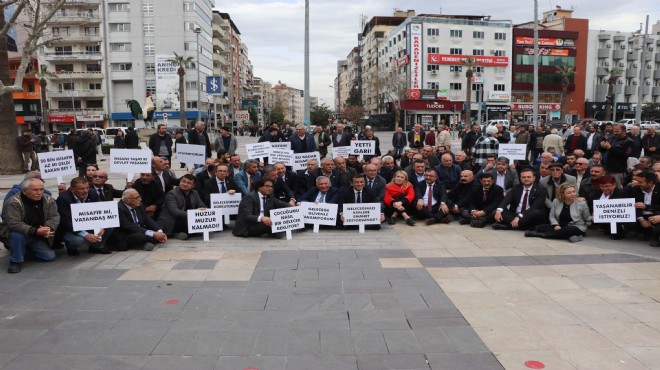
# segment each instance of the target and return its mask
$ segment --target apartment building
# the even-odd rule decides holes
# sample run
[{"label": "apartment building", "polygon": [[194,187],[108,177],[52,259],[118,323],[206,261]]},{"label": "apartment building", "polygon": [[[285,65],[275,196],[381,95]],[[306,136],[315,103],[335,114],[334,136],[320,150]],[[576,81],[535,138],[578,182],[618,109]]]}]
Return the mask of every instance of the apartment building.
[{"label": "apartment building", "polygon": [[284,120],[290,122],[294,125],[303,124],[303,105],[304,101],[303,96],[303,90],[290,87],[282,83],[280,83],[273,87],[274,99],[274,106],[280,106],[283,108]]},{"label": "apartment building", "polygon": [[[233,24],[230,19],[226,19],[221,16],[219,11],[213,10],[212,18],[213,40],[213,75],[222,77],[223,83],[223,95],[213,95],[212,98],[218,108],[218,121],[224,123],[231,122],[232,109],[231,102],[229,98],[232,74],[230,73],[231,65],[230,49],[231,32]],[[236,28],[235,34],[240,34]]]}]

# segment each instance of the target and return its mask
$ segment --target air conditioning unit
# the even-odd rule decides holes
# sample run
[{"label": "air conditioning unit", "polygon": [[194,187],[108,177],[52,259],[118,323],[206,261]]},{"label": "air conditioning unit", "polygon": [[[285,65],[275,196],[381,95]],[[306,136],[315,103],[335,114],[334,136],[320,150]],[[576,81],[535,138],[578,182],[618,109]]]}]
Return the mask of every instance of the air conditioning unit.
[{"label": "air conditioning unit", "polygon": [[633,81],[632,84],[634,85],[638,85],[638,82],[637,81]]},{"label": "air conditioning unit", "polygon": [[618,80],[617,83],[618,84],[622,85],[623,83],[623,81],[622,80]]},{"label": "air conditioning unit", "polygon": [[638,63],[634,62],[636,63],[633,63],[633,66],[632,64],[633,68],[638,68]]},{"label": "air conditioning unit", "polygon": [[610,62],[609,61],[605,61],[604,64],[606,66],[610,66]]},{"label": "air conditioning unit", "polygon": [[625,44],[621,44],[620,47],[622,49],[626,49],[626,45]]},{"label": "air conditioning unit", "polygon": [[648,49],[648,51],[653,52],[651,51],[655,51],[654,50],[653,46],[649,46]]},{"label": "air conditioning unit", "polygon": [[604,46],[607,48],[611,48],[612,45],[609,43],[608,43]]},{"label": "air conditioning unit", "polygon": [[438,73],[438,71],[436,70],[431,70],[431,74],[433,75],[437,75]]},{"label": "air conditioning unit", "polygon": [[454,76],[458,77],[459,75],[460,77],[460,72],[459,71],[455,71],[454,74]]},{"label": "air conditioning unit", "polygon": [[647,64],[646,68],[648,69],[652,69],[653,68],[652,64]]},{"label": "air conditioning unit", "polygon": [[646,81],[645,84],[646,86],[650,86],[651,84],[651,82],[650,81]]},{"label": "air conditioning unit", "polygon": [[625,67],[625,63],[623,62],[619,62],[619,66],[621,67]]}]

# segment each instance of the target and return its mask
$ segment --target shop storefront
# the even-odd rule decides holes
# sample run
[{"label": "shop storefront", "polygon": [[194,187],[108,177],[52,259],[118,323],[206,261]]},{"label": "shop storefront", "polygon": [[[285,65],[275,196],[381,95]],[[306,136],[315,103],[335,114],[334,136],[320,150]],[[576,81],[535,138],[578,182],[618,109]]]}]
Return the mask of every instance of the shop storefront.
[{"label": "shop storefront", "polygon": [[81,128],[75,124],[75,115],[71,114],[49,114],[49,121],[54,130],[55,129],[68,132],[71,128]]},{"label": "shop storefront", "polygon": [[456,118],[460,113],[463,107],[464,102],[445,101],[405,100],[401,102],[401,109],[406,111],[404,130],[408,130],[416,124],[422,124],[426,127],[435,127],[444,120],[448,124],[456,122]]},{"label": "shop storefront", "polygon": [[76,119],[78,123],[77,128],[105,128],[105,120],[104,115],[100,114],[98,115],[76,115]]},{"label": "shop storefront", "polygon": [[[511,103],[511,119],[515,119],[519,122],[531,122],[533,114],[533,103]],[[560,117],[560,111],[561,105],[553,103],[538,103],[538,110],[539,117],[545,121],[559,119]]]}]

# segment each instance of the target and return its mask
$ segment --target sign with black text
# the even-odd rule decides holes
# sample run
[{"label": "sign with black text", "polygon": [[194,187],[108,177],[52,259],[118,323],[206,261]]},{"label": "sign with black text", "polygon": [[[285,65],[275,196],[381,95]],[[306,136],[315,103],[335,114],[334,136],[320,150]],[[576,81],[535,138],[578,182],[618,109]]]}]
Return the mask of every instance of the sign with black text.
[{"label": "sign with black text", "polygon": [[62,151],[58,151],[39,153],[37,154],[38,158],[39,166],[42,178],[58,178],[58,184],[62,182],[62,177],[66,175],[77,174],[74,156],[72,150],[66,150]]},{"label": "sign with black text", "polygon": [[307,170],[307,162],[312,159],[314,159],[320,162],[320,156],[319,152],[315,152],[305,153],[301,153],[293,154],[293,159],[292,157],[293,162],[292,169],[294,172],[300,170]]},{"label": "sign with black text", "polygon": [[376,143],[375,140],[352,140],[350,147],[350,153],[357,155],[375,155],[375,147]]},{"label": "sign with black text", "polygon": [[319,225],[336,226],[338,204],[306,202],[301,202],[300,206],[302,210],[303,218],[304,223],[314,225],[314,232],[318,233]]},{"label": "sign with black text", "polygon": [[118,203],[113,201],[107,201],[105,202],[79,203],[71,204],[71,214],[73,227],[73,231],[91,230],[93,229],[96,235],[100,229],[119,227],[118,208]]},{"label": "sign with black text", "polygon": [[129,182],[132,178],[134,173],[151,173],[151,160],[153,156],[152,152],[149,150],[121,149],[116,149],[112,148],[110,151],[110,172],[117,173],[125,173],[129,174]]},{"label": "sign with black text", "polygon": [[526,144],[499,144],[498,157],[507,157],[510,161],[517,160],[526,160]]},{"label": "sign with black text", "polygon": [[197,233],[204,233],[204,241],[209,241],[209,232],[218,231],[223,231],[222,213],[222,209],[212,208],[210,209],[196,209],[187,211],[188,234]]},{"label": "sign with black text", "polygon": [[358,225],[360,228],[360,233],[364,233],[364,225],[379,225],[380,223],[381,208],[380,203],[355,203],[353,204],[344,204],[343,209],[344,225],[350,226],[351,225]]},{"label": "sign with black text", "polygon": [[204,165],[206,160],[206,148],[204,145],[188,144],[177,144],[176,148],[177,152],[177,160],[181,163],[192,165],[198,164],[200,165]]},{"label": "sign with black text", "polygon": [[636,211],[634,206],[635,202],[635,198],[627,198],[623,199],[593,200],[593,223],[610,223],[611,227],[611,233],[616,235],[616,223],[632,223],[636,222]]},{"label": "sign with black text", "polygon": [[282,232],[286,232],[287,239],[291,240],[291,230],[300,229],[304,228],[303,217],[301,207],[290,207],[270,210],[270,218],[272,222],[271,229],[273,233]]},{"label": "sign with black text", "polygon": [[261,160],[261,159],[269,157],[271,149],[272,149],[271,142],[262,142],[260,143],[246,144],[246,148],[247,154],[248,159],[256,159]]},{"label": "sign with black text", "polygon": [[242,197],[241,193],[238,192],[233,194],[223,193],[216,193],[210,195],[211,208],[216,209],[222,209],[224,216],[224,224],[229,224],[229,216],[238,214],[238,210]]},{"label": "sign with black text", "polygon": [[280,149],[276,149],[272,148],[270,152],[269,159],[269,164],[274,164],[280,162],[288,166],[292,165],[293,150]]}]

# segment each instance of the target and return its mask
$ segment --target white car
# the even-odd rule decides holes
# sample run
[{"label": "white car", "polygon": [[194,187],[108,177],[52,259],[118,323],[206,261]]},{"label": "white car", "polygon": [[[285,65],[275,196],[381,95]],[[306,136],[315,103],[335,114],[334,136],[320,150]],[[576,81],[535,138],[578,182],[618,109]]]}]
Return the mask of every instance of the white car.
[{"label": "white car", "polygon": [[646,130],[649,128],[659,129],[660,127],[660,123],[653,121],[642,121],[640,125],[641,129]]},{"label": "white car", "polygon": [[638,121],[637,123],[636,119],[623,119],[617,122],[619,124],[624,124],[627,132],[630,132],[632,126],[635,125],[639,126]]}]

